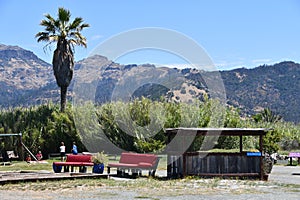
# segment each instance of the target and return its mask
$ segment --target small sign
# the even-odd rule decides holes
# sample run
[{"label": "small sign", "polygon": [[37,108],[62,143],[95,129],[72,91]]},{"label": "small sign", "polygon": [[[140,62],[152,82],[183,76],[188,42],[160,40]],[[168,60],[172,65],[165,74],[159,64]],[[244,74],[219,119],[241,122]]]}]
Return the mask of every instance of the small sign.
[{"label": "small sign", "polygon": [[289,155],[289,157],[296,157],[300,158],[300,152],[290,152]]},{"label": "small sign", "polygon": [[247,156],[261,156],[261,152],[247,152]]}]

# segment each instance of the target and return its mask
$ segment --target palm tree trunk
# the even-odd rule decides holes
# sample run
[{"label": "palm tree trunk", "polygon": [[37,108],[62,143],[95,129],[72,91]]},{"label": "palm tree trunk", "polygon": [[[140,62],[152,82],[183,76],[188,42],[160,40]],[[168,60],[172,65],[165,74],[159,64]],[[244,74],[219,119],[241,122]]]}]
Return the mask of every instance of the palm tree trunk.
[{"label": "palm tree trunk", "polygon": [[61,112],[64,112],[66,107],[66,102],[67,98],[66,100],[67,94],[67,87],[63,86],[61,88],[61,110],[60,108]]}]

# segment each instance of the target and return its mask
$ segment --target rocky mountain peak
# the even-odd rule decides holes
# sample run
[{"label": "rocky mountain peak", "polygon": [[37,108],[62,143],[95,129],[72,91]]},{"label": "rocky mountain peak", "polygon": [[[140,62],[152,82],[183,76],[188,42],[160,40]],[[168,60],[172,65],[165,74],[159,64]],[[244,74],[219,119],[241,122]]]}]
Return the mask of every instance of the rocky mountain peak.
[{"label": "rocky mountain peak", "polygon": [[[30,61],[35,60],[40,63],[46,64],[46,62],[45,62],[40,59],[32,52],[21,48],[17,46],[8,46],[1,44],[0,45],[0,56],[1,62],[8,62],[13,59],[14,60],[25,60],[25,59]],[[2,65],[4,64],[2,63],[1,63]]]},{"label": "rocky mountain peak", "polygon": [[20,89],[31,89],[40,87],[48,83],[52,78],[51,65],[40,59],[32,52],[21,48],[16,46],[12,46],[0,45],[0,80],[4,82],[8,85],[13,86]]}]

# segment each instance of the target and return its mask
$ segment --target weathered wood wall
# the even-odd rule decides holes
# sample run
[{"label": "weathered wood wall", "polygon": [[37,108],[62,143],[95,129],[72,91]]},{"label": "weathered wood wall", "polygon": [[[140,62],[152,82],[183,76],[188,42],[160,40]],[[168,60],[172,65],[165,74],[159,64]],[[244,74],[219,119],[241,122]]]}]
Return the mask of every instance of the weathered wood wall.
[{"label": "weathered wood wall", "polygon": [[211,174],[219,175],[234,174],[247,176],[247,174],[260,174],[260,156],[248,156],[243,153],[211,153],[207,154],[193,153],[186,153],[184,158],[183,156],[169,155],[168,165],[168,175],[171,176],[194,175],[213,175]]}]

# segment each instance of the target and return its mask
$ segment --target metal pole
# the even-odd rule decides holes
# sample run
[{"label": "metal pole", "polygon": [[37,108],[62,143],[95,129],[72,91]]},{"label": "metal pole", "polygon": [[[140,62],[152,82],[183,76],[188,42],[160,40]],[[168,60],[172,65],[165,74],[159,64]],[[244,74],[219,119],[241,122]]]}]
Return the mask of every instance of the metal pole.
[{"label": "metal pole", "polygon": [[20,151],[20,158],[23,162],[24,160],[24,153],[22,143],[22,133],[19,133],[19,142],[18,147],[19,145],[18,149],[20,149],[17,151]]},{"label": "metal pole", "polygon": [[22,143],[23,146],[27,151],[34,159],[35,161],[39,161],[37,159],[32,153],[25,145],[26,144]]}]

